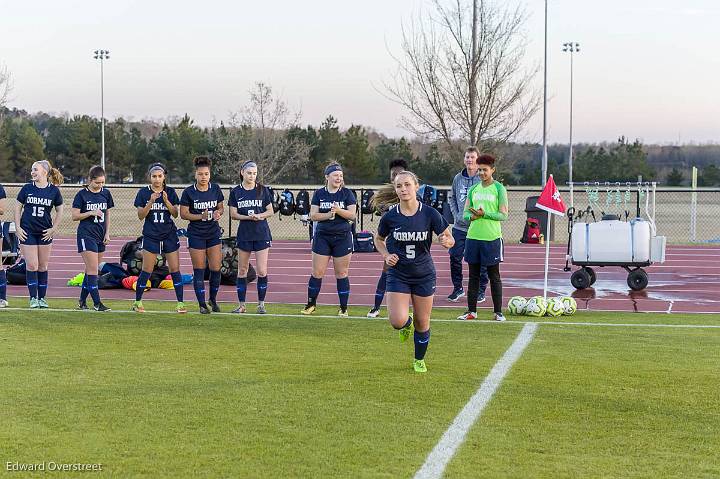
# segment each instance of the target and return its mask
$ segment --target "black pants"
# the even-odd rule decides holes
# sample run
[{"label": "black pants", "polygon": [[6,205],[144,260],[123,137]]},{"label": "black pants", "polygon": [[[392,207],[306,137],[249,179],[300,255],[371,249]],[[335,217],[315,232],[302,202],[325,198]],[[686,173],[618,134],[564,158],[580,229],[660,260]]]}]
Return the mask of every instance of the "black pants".
[{"label": "black pants", "polygon": [[[479,263],[469,263],[469,277],[467,301],[468,307],[468,311],[476,312],[477,308],[477,300],[480,283],[482,265]],[[500,277],[499,264],[487,266],[487,272],[489,279],[494,310],[495,313],[502,313],[502,282]]]}]

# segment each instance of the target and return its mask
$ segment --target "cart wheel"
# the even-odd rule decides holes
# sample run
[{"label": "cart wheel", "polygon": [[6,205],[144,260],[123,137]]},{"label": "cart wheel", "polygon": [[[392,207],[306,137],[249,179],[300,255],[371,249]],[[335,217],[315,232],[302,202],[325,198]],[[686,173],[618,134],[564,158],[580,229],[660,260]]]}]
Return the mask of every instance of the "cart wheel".
[{"label": "cart wheel", "polygon": [[597,278],[595,271],[591,268],[587,267],[582,268],[586,271],[589,276],[590,279],[589,284],[591,286],[596,282]]},{"label": "cart wheel", "polygon": [[581,290],[586,288],[590,286],[590,276],[584,268],[582,268],[575,271],[571,276],[571,283],[576,289]]},{"label": "cart wheel", "polygon": [[628,286],[633,290],[636,291],[642,290],[646,288],[648,284],[648,274],[641,268],[632,271],[628,274],[627,281]]}]

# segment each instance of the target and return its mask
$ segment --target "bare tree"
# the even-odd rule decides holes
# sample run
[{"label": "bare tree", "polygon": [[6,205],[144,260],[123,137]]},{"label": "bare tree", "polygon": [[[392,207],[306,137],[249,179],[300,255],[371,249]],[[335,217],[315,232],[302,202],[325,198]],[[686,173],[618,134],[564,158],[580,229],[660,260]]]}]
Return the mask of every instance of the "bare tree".
[{"label": "bare tree", "polygon": [[6,106],[10,93],[12,89],[11,79],[11,75],[8,69],[4,64],[0,64],[0,121],[3,115],[3,110]]},{"label": "bare tree", "polygon": [[300,139],[288,137],[287,133],[289,129],[299,124],[301,114],[291,112],[285,101],[273,95],[272,88],[264,83],[258,81],[250,91],[249,104],[238,112],[231,115],[229,127],[216,129],[215,136],[216,164],[224,176],[236,181],[240,180],[240,167],[243,162],[251,160],[258,164],[258,177],[265,183],[274,183],[280,175],[301,167],[308,161],[310,146]]},{"label": "bare tree", "polygon": [[447,1],[433,0],[434,12],[428,16],[418,13],[402,26],[401,55],[392,57],[396,60],[398,69],[393,81],[385,84],[389,97],[406,108],[409,113],[400,120],[402,126],[419,136],[442,140],[449,146],[459,140],[475,145],[482,143],[503,142],[511,138],[527,123],[540,107],[540,98],[530,85],[538,68],[527,69],[523,64],[527,43],[523,29],[527,17],[520,7],[500,7],[497,1],[483,0],[454,0],[446,7]]}]

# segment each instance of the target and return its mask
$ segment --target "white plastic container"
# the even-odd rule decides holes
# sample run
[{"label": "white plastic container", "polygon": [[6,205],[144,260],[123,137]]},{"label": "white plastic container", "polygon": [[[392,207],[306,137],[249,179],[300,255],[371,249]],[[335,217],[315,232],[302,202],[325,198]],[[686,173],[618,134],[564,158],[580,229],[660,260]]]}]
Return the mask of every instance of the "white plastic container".
[{"label": "white plastic container", "polygon": [[651,243],[651,258],[650,258],[652,262],[661,263],[665,263],[666,237],[664,236],[653,236]]},{"label": "white plastic container", "polygon": [[632,247],[631,228],[630,223],[617,220],[605,220],[590,224],[586,241],[588,253],[588,261],[594,263],[629,263],[633,262],[632,255]]},{"label": "white plastic container", "polygon": [[632,238],[632,261],[636,263],[643,263],[651,260],[651,234],[650,223],[641,218],[637,218],[630,221],[631,234]]},{"label": "white plastic container", "polygon": [[571,258],[573,262],[588,262],[586,232],[589,225],[586,223],[574,223],[573,225],[571,237]]}]

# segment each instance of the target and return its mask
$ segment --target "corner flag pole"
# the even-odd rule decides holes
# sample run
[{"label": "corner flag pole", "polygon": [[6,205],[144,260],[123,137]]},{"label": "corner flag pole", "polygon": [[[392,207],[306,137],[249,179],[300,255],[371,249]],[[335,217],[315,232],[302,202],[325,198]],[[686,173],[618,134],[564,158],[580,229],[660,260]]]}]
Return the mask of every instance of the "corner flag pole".
[{"label": "corner flag pole", "polygon": [[550,231],[551,229],[551,223],[553,215],[549,212],[546,213],[548,217],[546,231],[545,242],[546,248],[544,272],[544,277],[543,297],[546,301],[547,299],[548,281],[549,261]]}]

